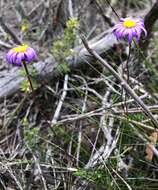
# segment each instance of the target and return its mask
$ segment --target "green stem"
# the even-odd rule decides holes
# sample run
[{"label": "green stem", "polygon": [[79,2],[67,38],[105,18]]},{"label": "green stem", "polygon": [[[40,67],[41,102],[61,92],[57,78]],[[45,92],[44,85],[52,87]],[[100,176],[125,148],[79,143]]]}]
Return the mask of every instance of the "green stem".
[{"label": "green stem", "polygon": [[25,70],[28,81],[29,81],[30,87],[32,91],[33,94],[34,92],[34,90],[32,81],[28,70],[27,65],[25,61],[22,62]]},{"label": "green stem", "polygon": [[127,74],[127,83],[129,83],[129,61],[131,53],[131,44],[129,44],[129,51],[126,64]]}]

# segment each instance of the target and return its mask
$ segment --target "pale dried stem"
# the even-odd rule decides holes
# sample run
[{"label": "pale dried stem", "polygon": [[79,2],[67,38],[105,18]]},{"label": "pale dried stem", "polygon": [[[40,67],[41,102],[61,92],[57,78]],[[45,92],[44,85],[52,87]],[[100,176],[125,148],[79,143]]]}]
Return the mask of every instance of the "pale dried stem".
[{"label": "pale dried stem", "polygon": [[51,122],[52,126],[56,124],[58,119],[59,118],[61,109],[67,93],[68,85],[68,79],[69,77],[67,73],[65,76],[64,82],[63,91],[63,92],[61,96],[58,104],[54,114],[53,118]]}]

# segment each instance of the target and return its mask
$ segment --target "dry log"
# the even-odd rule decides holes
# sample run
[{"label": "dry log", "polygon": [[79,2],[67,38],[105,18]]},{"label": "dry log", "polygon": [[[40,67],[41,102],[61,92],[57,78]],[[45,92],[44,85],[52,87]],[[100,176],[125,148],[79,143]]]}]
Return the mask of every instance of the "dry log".
[{"label": "dry log", "polygon": [[[17,92],[20,88],[21,83],[25,80],[26,80],[26,78],[20,75],[20,68],[14,67],[13,68],[9,70],[10,71],[6,70],[0,72],[0,100],[1,102],[4,98],[9,96]],[[114,44],[118,44],[118,42],[115,37],[111,32],[111,30],[109,30],[96,37],[89,42],[90,46],[98,53],[100,54],[106,51],[111,48]],[[57,74],[57,70],[55,69],[57,65],[57,63],[53,57],[53,56],[48,58],[44,61],[40,61],[34,64],[33,65],[39,74],[39,79],[45,78],[49,80],[53,78]],[[66,58],[72,72],[75,68],[82,66],[80,65],[85,62],[89,62],[93,59],[89,54],[86,49],[82,46],[81,46],[74,48],[75,54],[75,56]]]}]

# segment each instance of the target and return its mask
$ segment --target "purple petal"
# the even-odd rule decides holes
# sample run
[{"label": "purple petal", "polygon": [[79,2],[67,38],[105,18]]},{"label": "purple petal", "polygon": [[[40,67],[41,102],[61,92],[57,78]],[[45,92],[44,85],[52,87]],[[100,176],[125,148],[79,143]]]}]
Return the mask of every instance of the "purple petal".
[{"label": "purple petal", "polygon": [[131,30],[128,34],[128,42],[130,45],[133,39],[133,34]]},{"label": "purple petal", "polygon": [[136,32],[135,28],[131,28],[131,31],[133,36],[137,36],[137,32]]},{"label": "purple petal", "polygon": [[18,66],[21,65],[22,65],[22,60],[24,60],[24,53],[23,52],[19,52],[17,56],[16,57],[16,61],[15,61]]},{"label": "purple petal", "polygon": [[116,30],[115,29],[114,34],[119,41],[120,38],[120,36],[119,38],[120,34],[118,30]]},{"label": "purple petal", "polygon": [[31,47],[32,50],[33,56],[34,54],[33,58],[34,60],[37,59],[37,55],[35,50],[32,48]]},{"label": "purple petal", "polygon": [[29,48],[28,48],[26,53],[25,51],[26,59],[28,60],[25,60],[29,62],[27,63],[29,63],[37,58],[37,56],[34,50],[35,49]]},{"label": "purple petal", "polygon": [[144,27],[140,27],[143,31],[145,35],[146,38],[147,35],[147,31]]},{"label": "purple petal", "polygon": [[14,53],[15,53],[12,49],[8,51],[7,55],[8,57],[12,55]]},{"label": "purple petal", "polygon": [[7,52],[6,58],[8,62],[8,63],[12,64],[10,60],[10,59],[15,52],[11,49],[8,53]]},{"label": "purple petal", "polygon": [[120,28],[124,27],[123,26],[120,22],[119,24],[116,24],[113,28],[113,30]]},{"label": "purple petal", "polygon": [[140,40],[141,32],[142,32],[139,28],[135,27],[136,33],[136,38],[138,42]]},{"label": "purple petal", "polygon": [[117,30],[116,29],[116,34],[118,39],[122,39],[123,37],[123,33],[125,29],[126,31],[126,29],[122,27],[123,28],[121,28]]},{"label": "purple petal", "polygon": [[9,61],[11,64],[15,64],[15,62],[17,54],[15,51],[11,56],[10,55]]},{"label": "purple petal", "polygon": [[129,29],[126,28],[122,33],[122,36],[125,38],[128,34],[129,30],[128,32]]},{"label": "purple petal", "polygon": [[138,23],[135,25],[144,27],[144,23],[140,22],[136,22]]}]

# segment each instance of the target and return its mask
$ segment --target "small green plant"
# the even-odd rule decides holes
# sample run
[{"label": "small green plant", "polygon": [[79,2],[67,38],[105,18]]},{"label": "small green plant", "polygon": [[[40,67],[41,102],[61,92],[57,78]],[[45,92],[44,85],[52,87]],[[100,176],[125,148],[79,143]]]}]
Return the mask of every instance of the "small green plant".
[{"label": "small green plant", "polygon": [[105,170],[107,169],[101,169],[91,170],[79,169],[79,170],[75,172],[75,175],[80,177],[88,181],[89,182],[96,184],[99,188],[100,185],[100,187],[106,185],[108,183],[110,179],[109,179],[110,177],[107,171]]},{"label": "small green plant", "polygon": [[38,137],[39,132],[39,128],[29,128],[29,123],[27,118],[25,116],[23,120],[24,130],[24,140],[27,145],[33,150],[39,141],[39,135]]},{"label": "small green plant", "polygon": [[23,33],[27,33],[29,30],[31,26],[30,22],[26,19],[23,19],[22,22],[21,26],[21,30]]},{"label": "small green plant", "polygon": [[26,80],[25,79],[22,83],[20,88],[22,89],[20,90],[26,93],[29,93],[30,91],[30,83]]},{"label": "small green plant", "polygon": [[53,45],[53,49],[52,51],[55,58],[58,62],[59,64],[57,68],[61,74],[65,74],[71,71],[65,59],[69,56],[74,55],[74,52],[72,48],[74,47],[75,42],[77,38],[77,31],[79,24],[79,22],[77,18],[71,18],[73,19],[68,20],[66,24],[67,28],[65,29],[63,37],[59,40],[55,41]]},{"label": "small green plant", "polygon": [[30,128],[32,129],[28,128],[25,128],[24,133],[25,143],[32,149],[34,149],[37,144],[39,140],[38,134],[39,132],[39,128]]},{"label": "small green plant", "polygon": [[137,121],[141,121],[140,122],[146,118],[144,114],[142,113],[136,113],[127,117],[129,117],[129,119]]}]

